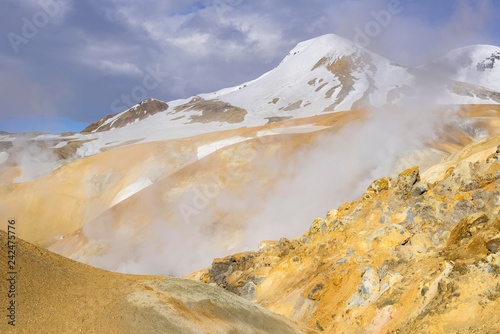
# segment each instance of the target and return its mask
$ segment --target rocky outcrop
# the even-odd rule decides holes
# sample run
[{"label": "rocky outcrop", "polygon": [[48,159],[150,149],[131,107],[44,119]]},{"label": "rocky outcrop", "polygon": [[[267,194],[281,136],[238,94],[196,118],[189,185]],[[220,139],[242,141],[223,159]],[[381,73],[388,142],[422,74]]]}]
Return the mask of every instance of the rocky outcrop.
[{"label": "rocky outcrop", "polygon": [[500,135],[484,142],[470,145],[453,157],[464,157],[449,163],[446,171],[437,181],[421,176],[417,167],[402,172],[396,179],[385,178],[374,181],[359,200],[345,204],[327,214],[326,218],[317,218],[306,233],[296,239],[262,243],[258,250],[215,260],[212,267],[193,276],[206,283],[219,286],[255,302],[271,310],[328,333],[494,333],[498,330],[500,298],[500,146]]},{"label": "rocky outcrop", "polygon": [[272,117],[264,118],[268,120],[267,123],[268,124],[276,123],[279,122],[287,120],[294,118],[290,116],[275,116],[277,117]]},{"label": "rocky outcrop", "polygon": [[486,88],[471,84],[462,82],[454,82],[451,87],[450,90],[454,93],[460,96],[476,97],[482,100],[490,100],[495,102],[500,103],[500,93]]},{"label": "rocky outcrop", "polygon": [[120,128],[132,123],[145,119],[157,113],[165,111],[169,108],[168,104],[162,101],[150,98],[141,102],[137,105],[123,112],[124,113],[110,115],[90,125],[83,130],[82,133],[87,133],[108,131],[113,128]]},{"label": "rocky outcrop", "polygon": [[175,112],[183,112],[192,111],[200,113],[190,116],[190,123],[226,122],[231,124],[243,122],[247,113],[246,110],[220,100],[206,100],[198,96],[196,96],[187,103],[174,108]]},{"label": "rocky outcrop", "polygon": [[487,70],[491,70],[491,69],[495,68],[495,63],[496,61],[500,61],[500,52],[495,52],[490,55],[492,56],[487,57],[484,61],[477,63],[476,67],[478,71],[482,71],[483,72]]}]

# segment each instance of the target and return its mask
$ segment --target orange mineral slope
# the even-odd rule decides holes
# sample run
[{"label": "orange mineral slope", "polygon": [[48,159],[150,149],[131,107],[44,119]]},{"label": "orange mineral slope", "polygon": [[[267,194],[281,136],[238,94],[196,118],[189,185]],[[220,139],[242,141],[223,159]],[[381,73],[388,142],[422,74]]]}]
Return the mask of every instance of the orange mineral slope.
[{"label": "orange mineral slope", "polygon": [[[291,120],[259,127],[209,133],[188,138],[121,146],[96,155],[81,159],[60,168],[50,174],[28,182],[0,186],[0,229],[6,230],[5,220],[14,217],[21,222],[20,231],[22,237],[29,241],[47,247],[63,237],[76,231],[125,199],[136,191],[139,195],[141,188],[154,184],[177,172],[190,167],[194,163],[200,164],[204,157],[217,148],[218,143],[226,144],[235,138],[252,139],[257,140],[258,133],[265,131],[275,132],[279,136],[292,136],[297,133],[340,127],[344,124],[360,118],[360,112],[346,112],[312,117],[307,119]],[[263,147],[266,143],[266,137],[259,141]]]}]

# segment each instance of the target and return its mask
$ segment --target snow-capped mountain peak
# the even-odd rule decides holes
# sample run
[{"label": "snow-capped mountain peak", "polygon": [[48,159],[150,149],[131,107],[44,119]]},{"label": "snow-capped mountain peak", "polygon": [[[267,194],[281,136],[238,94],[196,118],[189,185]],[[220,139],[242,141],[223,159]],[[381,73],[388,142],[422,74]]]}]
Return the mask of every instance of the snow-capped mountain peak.
[{"label": "snow-capped mountain peak", "polygon": [[328,57],[332,58],[339,57],[352,56],[358,54],[363,54],[368,55],[376,61],[387,61],[386,59],[347,39],[334,34],[327,34],[298,43],[296,47],[291,50],[282,62],[283,63],[305,51],[312,59],[317,58]]},{"label": "snow-capped mountain peak", "polygon": [[[327,112],[345,110],[364,105],[377,105],[385,103],[388,93],[400,84],[410,79],[409,73],[403,68],[378,55],[373,53],[358,45],[341,37],[330,34],[299,43],[287,55],[278,66],[256,80],[240,85],[237,89],[223,90],[216,93],[200,95],[204,98],[217,98],[250,111],[254,115],[265,117],[285,117],[310,116],[323,111]],[[386,76],[393,78],[394,83],[390,83]]]},{"label": "snow-capped mountain peak", "polygon": [[[275,68],[255,79],[237,86],[166,103],[161,101],[150,99],[119,114],[109,116],[89,126],[85,131],[98,139],[98,144],[94,139],[91,149],[84,155],[96,153],[100,148],[131,140],[140,141],[152,141],[191,136],[203,133],[265,124],[291,118],[299,118],[363,107],[373,107],[400,103],[413,94],[432,93],[432,103],[451,104],[500,103],[500,64],[500,48],[486,45],[473,46],[455,50],[431,63],[415,69],[407,69],[344,38],[329,34],[298,43]],[[428,85],[427,76],[440,79]],[[417,96],[418,101],[424,100],[427,96]]]},{"label": "snow-capped mountain peak", "polygon": [[500,47],[489,45],[474,45],[456,49],[437,59],[430,64],[440,66],[447,64],[453,66],[454,73],[452,79],[456,81],[464,82],[480,86],[500,93]]}]

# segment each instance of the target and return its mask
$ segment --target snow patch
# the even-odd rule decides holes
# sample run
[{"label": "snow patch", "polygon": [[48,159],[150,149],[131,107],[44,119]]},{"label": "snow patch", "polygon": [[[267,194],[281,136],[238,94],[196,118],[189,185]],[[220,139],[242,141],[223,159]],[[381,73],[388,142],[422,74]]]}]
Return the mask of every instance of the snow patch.
[{"label": "snow patch", "polygon": [[8,160],[9,156],[10,155],[6,152],[0,152],[0,165],[4,163]]},{"label": "snow patch", "polygon": [[131,184],[124,188],[116,195],[112,201],[110,206],[113,206],[123,201],[137,193],[147,187],[153,184],[153,182],[148,177],[144,177],[137,180]]},{"label": "snow patch", "polygon": [[257,137],[269,136],[274,135],[284,134],[303,133],[307,133],[314,132],[328,128],[330,127],[328,126],[305,125],[300,126],[286,127],[267,130],[262,130],[257,132]]},{"label": "snow patch", "polygon": [[80,147],[77,150],[76,155],[81,158],[87,157],[90,156],[101,153],[101,148],[104,146],[101,138],[98,138],[98,139],[85,143]]},{"label": "snow patch", "polygon": [[198,159],[201,159],[206,156],[218,150],[231,145],[245,141],[250,139],[251,138],[239,137],[234,137],[230,138],[218,141],[203,145],[198,147],[197,151],[197,155]]},{"label": "snow patch", "polygon": [[54,146],[49,148],[58,149],[59,149],[64,147],[69,144],[68,143],[67,141],[63,141],[61,142],[60,142]]}]

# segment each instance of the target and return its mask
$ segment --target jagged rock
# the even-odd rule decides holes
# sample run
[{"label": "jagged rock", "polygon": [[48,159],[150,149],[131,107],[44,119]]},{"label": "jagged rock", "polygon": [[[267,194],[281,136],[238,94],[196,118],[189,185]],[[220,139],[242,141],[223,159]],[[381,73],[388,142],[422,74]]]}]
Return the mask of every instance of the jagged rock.
[{"label": "jagged rock", "polygon": [[278,246],[279,253],[278,254],[279,257],[283,257],[289,254],[290,250],[293,250],[295,247],[290,240],[289,240],[285,238],[281,238],[279,241]]},{"label": "jagged rock", "polygon": [[418,181],[413,188],[411,192],[411,195],[414,196],[419,196],[423,194],[429,190],[429,186],[426,182]]},{"label": "jagged rock", "polygon": [[459,186],[459,191],[470,191],[478,189],[482,187],[487,184],[494,182],[500,179],[500,173],[497,171],[494,172],[490,171],[490,166],[487,164],[482,164],[466,162],[462,162],[457,165],[454,170],[451,176]]},{"label": "jagged rock", "polygon": [[[231,286],[228,282],[228,277],[238,270],[241,272],[245,270],[245,264],[249,261],[254,258],[254,253],[250,252],[246,252],[233,255],[225,258],[219,259],[215,259],[212,264],[208,271],[208,274],[210,278],[210,283],[215,283],[220,286],[227,287]],[[235,281],[234,277],[232,281]]]},{"label": "jagged rock", "polygon": [[485,246],[487,246],[486,247],[490,253],[496,253],[500,252],[500,238],[496,238],[487,242]]},{"label": "jagged rock", "polygon": [[308,294],[307,298],[311,300],[316,301],[320,299],[322,290],[323,290],[324,286],[322,283],[317,283]]},{"label": "jagged rock", "polygon": [[377,193],[377,194],[385,190],[388,190],[390,187],[392,179],[388,177],[383,177],[385,178],[381,178],[375,181],[368,187],[368,191],[371,192]]},{"label": "jagged rock", "polygon": [[448,243],[451,245],[458,245],[462,244],[465,240],[474,236],[480,229],[484,228],[485,224],[490,220],[487,215],[482,213],[478,213],[465,218],[452,230]]},{"label": "jagged rock", "polygon": [[336,219],[338,215],[338,211],[336,210],[330,210],[329,212],[328,210],[325,220],[325,222],[330,225]]},{"label": "jagged rock", "polygon": [[310,234],[312,235],[318,233],[322,233],[326,231],[326,221],[321,218],[316,218],[313,222],[309,231]]},{"label": "jagged rock", "polygon": [[396,195],[403,199],[408,199],[411,195],[412,190],[416,183],[420,181],[420,175],[418,166],[408,169],[399,174],[396,181],[395,190]]}]

